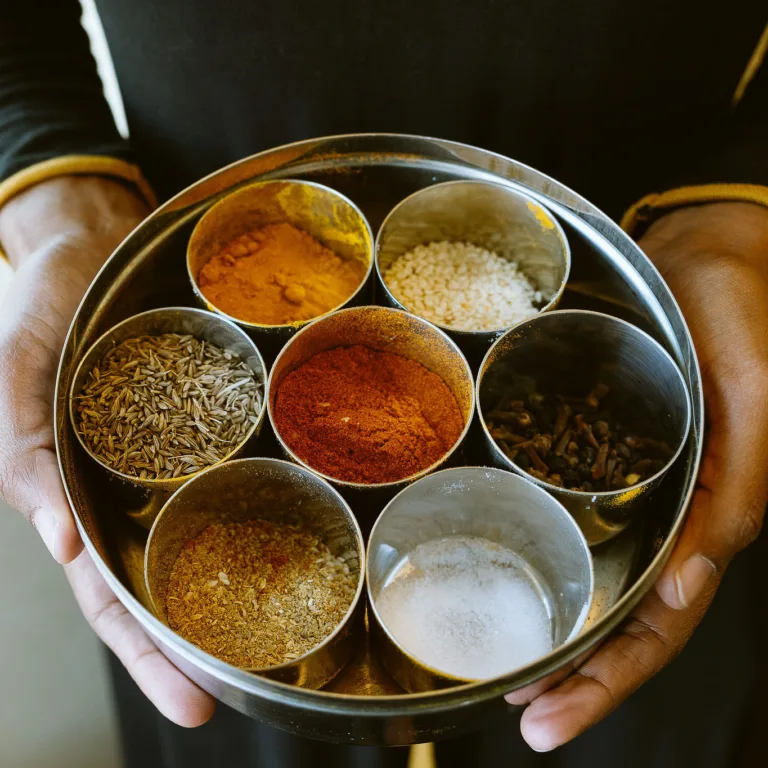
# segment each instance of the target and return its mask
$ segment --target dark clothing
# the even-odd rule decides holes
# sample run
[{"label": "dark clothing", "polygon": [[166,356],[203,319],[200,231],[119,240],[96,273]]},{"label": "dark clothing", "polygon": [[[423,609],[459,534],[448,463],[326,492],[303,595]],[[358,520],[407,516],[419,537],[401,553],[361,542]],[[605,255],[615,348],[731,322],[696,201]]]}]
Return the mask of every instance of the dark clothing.
[{"label": "dark clothing", "polygon": [[78,0],[4,1],[0,32],[0,177],[39,160],[64,153],[103,153],[135,158],[163,198],[227,163],[266,148],[299,139],[339,133],[373,131],[416,133],[468,142],[521,160],[569,185],[615,217],[638,197],[682,183],[731,181],[768,184],[768,75],[763,66],[735,111],[730,101],[767,20],[765,0],[665,0],[570,0],[338,0],[324,3],[308,0],[274,3],[175,0],[97,0],[122,92],[131,135],[130,147],[119,139],[109,117],[79,20]]}]

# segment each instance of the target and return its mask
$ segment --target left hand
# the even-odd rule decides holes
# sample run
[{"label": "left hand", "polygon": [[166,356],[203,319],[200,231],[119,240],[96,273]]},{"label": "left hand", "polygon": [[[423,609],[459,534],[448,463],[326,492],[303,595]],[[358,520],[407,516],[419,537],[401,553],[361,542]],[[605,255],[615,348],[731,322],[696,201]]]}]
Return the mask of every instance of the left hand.
[{"label": "left hand", "polygon": [[721,203],[674,211],[655,223],[639,243],[667,280],[686,317],[698,354],[703,380],[707,421],[703,459],[695,493],[682,534],[653,592],[645,597],[628,618],[624,625],[588,658],[577,660],[573,673],[544,693],[552,678],[508,695],[509,702],[518,704],[531,702],[521,717],[522,736],[536,751],[547,751],[564,744],[603,719],[680,652],[705,614],[731,558],[758,536],[768,498],[768,376],[768,209],[745,203]]}]

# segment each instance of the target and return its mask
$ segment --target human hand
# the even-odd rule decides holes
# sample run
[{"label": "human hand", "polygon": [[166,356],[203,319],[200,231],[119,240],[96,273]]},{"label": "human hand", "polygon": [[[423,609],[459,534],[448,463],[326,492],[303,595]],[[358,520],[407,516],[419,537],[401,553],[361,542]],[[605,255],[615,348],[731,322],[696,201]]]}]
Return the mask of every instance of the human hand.
[{"label": "human hand", "polygon": [[102,579],[81,542],[61,482],[54,447],[53,402],[56,373],[63,342],[76,309],[94,275],[121,240],[145,217],[149,210],[135,194],[118,182],[94,177],[66,177],[43,182],[12,199],[0,211],[0,240],[16,272],[0,308],[0,497],[32,522],[54,558],[63,565],[82,611],[99,637],[113,650],[148,697],[170,719],[187,727],[204,723],[213,712],[214,700],[193,684],[162,655]]},{"label": "human hand", "polygon": [[559,674],[560,683],[545,692],[553,678],[506,696],[514,705],[531,702],[521,717],[521,731],[528,744],[538,751],[547,751],[569,741],[601,720],[680,653],[706,611],[731,558],[758,536],[768,496],[768,371],[768,210],[750,204],[721,203],[676,211],[657,221],[639,243],[662,273],[680,305],[693,336],[702,372],[707,420],[703,460],[689,514],[677,544],[653,591],[638,605],[621,628],[590,656],[577,660],[573,669]]}]

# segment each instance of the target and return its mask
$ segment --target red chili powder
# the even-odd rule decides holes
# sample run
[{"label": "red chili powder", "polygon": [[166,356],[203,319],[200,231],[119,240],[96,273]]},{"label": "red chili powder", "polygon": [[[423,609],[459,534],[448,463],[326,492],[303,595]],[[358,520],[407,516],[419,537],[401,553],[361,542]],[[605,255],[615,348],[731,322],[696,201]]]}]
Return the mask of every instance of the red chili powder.
[{"label": "red chili powder", "polygon": [[276,395],[274,418],[276,429],[290,449],[311,467],[336,479],[362,483],[382,483],[403,479],[432,465],[455,444],[465,425],[455,396],[440,377],[413,360],[391,353],[357,345],[320,352],[283,378]]}]

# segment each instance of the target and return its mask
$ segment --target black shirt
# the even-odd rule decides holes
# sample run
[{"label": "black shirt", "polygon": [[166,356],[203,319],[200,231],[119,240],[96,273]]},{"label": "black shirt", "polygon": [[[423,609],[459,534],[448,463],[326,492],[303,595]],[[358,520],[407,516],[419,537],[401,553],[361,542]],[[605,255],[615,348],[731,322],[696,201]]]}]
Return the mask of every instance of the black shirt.
[{"label": "black shirt", "polygon": [[131,137],[124,143],[115,130],[79,20],[78,0],[5,1],[0,26],[0,175],[5,176],[42,159],[66,153],[110,154],[137,161],[163,198],[222,165],[271,146],[319,135],[372,131],[416,133],[464,141],[511,156],[556,177],[616,216],[639,196],[683,183],[736,181],[768,184],[768,63],[759,69],[736,108],[732,97],[768,19],[765,0],[645,0],[409,0],[284,0],[280,2],[177,0],[99,0],[98,4],[123,96]]}]

